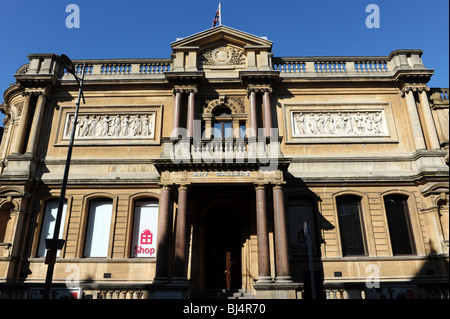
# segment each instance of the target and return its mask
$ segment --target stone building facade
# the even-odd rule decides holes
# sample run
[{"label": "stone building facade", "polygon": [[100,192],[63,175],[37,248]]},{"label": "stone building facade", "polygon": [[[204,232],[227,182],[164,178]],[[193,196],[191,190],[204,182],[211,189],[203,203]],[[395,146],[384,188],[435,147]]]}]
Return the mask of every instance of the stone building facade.
[{"label": "stone building facade", "polygon": [[[47,269],[45,239],[52,235],[70,135],[75,125],[75,140],[60,233],[65,242],[56,259],[51,296],[56,297],[139,299],[211,297],[226,295],[250,298],[411,298],[448,298],[449,227],[448,166],[449,117],[448,89],[426,87],[434,71],[422,65],[422,50],[396,50],[385,56],[357,57],[275,57],[270,40],[224,26],[220,26],[171,42],[172,54],[168,59],[86,60],[84,83],[85,104],[81,104],[77,124],[73,121],[78,88],[73,76],[65,71],[57,54],[29,54],[29,63],[17,69],[16,82],[6,89],[1,110],[6,115],[0,157],[0,298],[41,298]],[[76,60],[76,73],[81,77],[84,62]]]}]

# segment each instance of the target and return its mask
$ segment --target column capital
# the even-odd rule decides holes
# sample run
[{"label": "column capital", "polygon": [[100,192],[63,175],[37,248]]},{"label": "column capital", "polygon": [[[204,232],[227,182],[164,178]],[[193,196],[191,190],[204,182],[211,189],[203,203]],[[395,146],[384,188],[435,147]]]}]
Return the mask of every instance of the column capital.
[{"label": "column capital", "polygon": [[195,85],[195,87],[188,86],[190,87],[177,87],[171,90],[175,96],[177,93],[183,94],[184,93],[188,94],[192,93],[196,94],[198,93],[198,89]]},{"label": "column capital", "polygon": [[426,86],[406,85],[408,86],[403,87],[402,92],[402,97],[403,97],[409,92],[417,92],[421,93],[422,92],[426,92],[430,91],[430,88]]},{"label": "column capital", "polygon": [[266,190],[266,187],[267,185],[263,183],[255,183],[254,185],[256,190]]},{"label": "column capital", "polygon": [[173,187],[173,184],[169,184],[163,183],[165,184],[158,184],[161,186],[161,190],[166,190],[171,191]]},{"label": "column capital", "polygon": [[189,189],[191,185],[192,184],[179,184],[181,185],[176,185],[178,186],[178,190],[189,190]]},{"label": "column capital", "polygon": [[278,182],[274,184],[273,189],[284,189],[284,187],[286,183],[287,182],[282,181],[284,182]]},{"label": "column capital", "polygon": [[249,86],[247,89],[247,94],[254,93],[263,93],[263,94],[267,92],[270,93],[274,92],[273,91],[272,87],[268,86]]}]

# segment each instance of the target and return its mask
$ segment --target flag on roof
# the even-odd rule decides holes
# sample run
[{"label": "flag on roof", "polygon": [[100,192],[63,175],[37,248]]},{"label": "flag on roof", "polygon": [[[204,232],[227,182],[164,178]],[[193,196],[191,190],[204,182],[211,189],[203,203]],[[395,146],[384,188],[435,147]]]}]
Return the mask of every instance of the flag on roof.
[{"label": "flag on roof", "polygon": [[219,4],[215,17],[213,21],[212,27],[214,28],[217,24],[221,25],[221,4],[219,1]]}]

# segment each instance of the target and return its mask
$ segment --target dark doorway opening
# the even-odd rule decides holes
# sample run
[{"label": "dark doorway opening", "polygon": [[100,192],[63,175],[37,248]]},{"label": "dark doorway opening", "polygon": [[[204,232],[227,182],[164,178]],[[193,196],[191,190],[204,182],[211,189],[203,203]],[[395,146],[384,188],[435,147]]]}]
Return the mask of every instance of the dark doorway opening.
[{"label": "dark doorway opening", "polygon": [[241,223],[239,215],[231,208],[227,206],[215,206],[210,212],[207,218],[206,223],[205,252],[205,288],[210,289],[233,290],[240,289],[242,285],[241,258]]}]

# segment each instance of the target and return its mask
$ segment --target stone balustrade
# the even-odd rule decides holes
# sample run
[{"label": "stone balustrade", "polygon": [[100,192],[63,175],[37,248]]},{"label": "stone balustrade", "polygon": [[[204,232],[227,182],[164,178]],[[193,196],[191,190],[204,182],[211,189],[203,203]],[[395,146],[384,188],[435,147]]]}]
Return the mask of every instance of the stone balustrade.
[{"label": "stone balustrade", "polygon": [[325,76],[346,76],[350,75],[355,76],[387,76],[399,69],[406,70],[425,70],[421,58],[422,51],[418,50],[398,50],[392,52],[389,56],[359,57],[274,57],[272,63],[274,70],[279,71],[281,77],[300,77]]},{"label": "stone balustrade", "polygon": [[[104,80],[121,78],[119,79],[164,78],[164,72],[170,72],[172,59],[124,59],[94,60],[91,59],[87,60],[73,60],[76,75],[81,77],[84,61],[85,63],[85,80]],[[26,77],[34,76],[51,75],[63,81],[73,81],[73,76],[64,69],[63,70],[55,54],[34,54],[29,56],[30,63],[22,66],[17,70],[16,75],[20,79]]]},{"label": "stone balustrade", "polygon": [[[157,75],[163,76],[164,72],[169,72],[171,68],[171,59],[121,59],[119,60],[86,60],[85,71],[85,78],[88,79],[91,77],[100,77],[111,78],[115,76],[159,76]],[[76,74],[81,77],[84,61],[76,60],[74,62]],[[62,78],[64,81],[68,76],[67,80],[71,79],[69,74],[65,72]]]},{"label": "stone balustrade", "polygon": [[270,161],[278,159],[282,157],[280,149],[281,138],[275,137],[261,137],[257,138],[223,138],[201,139],[182,138],[178,139],[170,138],[166,138],[162,139],[163,145],[163,151],[160,159],[172,160],[175,163],[200,163],[204,162],[209,163],[213,162],[218,163],[249,163],[270,164]]},{"label": "stone balustrade", "polygon": [[444,104],[448,105],[449,103],[449,88],[431,88],[430,91],[430,99],[432,104],[435,105],[444,105]]},{"label": "stone balustrade", "polygon": [[[318,77],[329,76],[333,77],[346,76],[370,77],[377,76],[389,76],[400,70],[427,70],[421,61],[422,50],[395,50],[388,56],[348,57],[271,57],[271,68],[275,71],[279,71],[281,77]],[[128,59],[86,60],[85,73],[86,79],[129,79],[164,78],[164,73],[173,71],[173,59],[168,58],[164,59]],[[28,56],[30,63],[19,68],[15,76],[52,75],[63,80],[73,80],[73,77],[64,70],[60,70],[61,66],[56,55],[52,54],[33,54]],[[81,75],[84,60],[73,60],[77,76]]]}]

